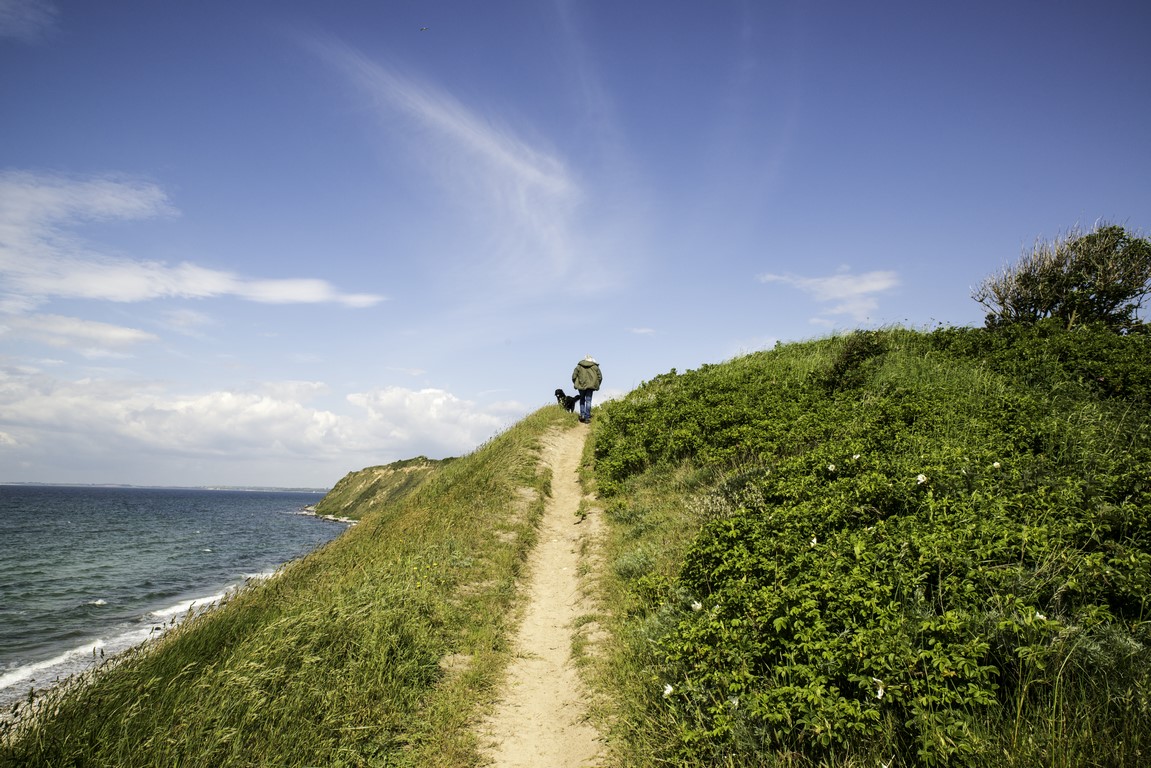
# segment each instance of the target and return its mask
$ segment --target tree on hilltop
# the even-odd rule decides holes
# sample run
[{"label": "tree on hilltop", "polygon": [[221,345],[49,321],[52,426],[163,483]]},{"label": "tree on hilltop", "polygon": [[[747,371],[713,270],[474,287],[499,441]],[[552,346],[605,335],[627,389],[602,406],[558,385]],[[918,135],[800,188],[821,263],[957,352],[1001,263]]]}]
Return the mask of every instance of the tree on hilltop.
[{"label": "tree on hilltop", "polygon": [[1029,324],[1050,317],[1060,319],[1068,329],[1078,324],[1098,322],[1118,331],[1126,331],[1140,323],[1137,314],[1143,300],[1151,291],[1151,241],[1134,235],[1117,225],[1101,224],[1085,235],[1076,229],[1052,242],[1039,241],[1030,253],[1024,253],[1019,261],[984,279],[971,296],[990,311],[986,318],[987,327],[992,328],[1015,323]]}]

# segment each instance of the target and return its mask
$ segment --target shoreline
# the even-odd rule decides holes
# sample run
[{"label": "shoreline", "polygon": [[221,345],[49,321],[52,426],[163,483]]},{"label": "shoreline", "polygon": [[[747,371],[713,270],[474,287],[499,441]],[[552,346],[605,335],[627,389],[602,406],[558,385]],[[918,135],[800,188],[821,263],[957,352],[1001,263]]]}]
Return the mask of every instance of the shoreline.
[{"label": "shoreline", "polygon": [[[170,602],[143,608],[135,615],[125,615],[114,623],[92,622],[83,634],[76,635],[73,640],[43,645],[41,654],[34,653],[21,659],[10,658],[0,670],[0,723],[5,730],[36,712],[42,705],[76,686],[86,685],[103,671],[123,661],[129,654],[142,652],[187,619],[218,607],[243,590],[275,578],[290,564],[310,554],[313,549],[268,567],[235,575],[225,583],[203,584],[181,595],[173,595]],[[294,514],[341,525],[345,531],[359,521],[316,513],[314,503],[285,509],[281,513]],[[88,605],[105,605],[104,600],[83,599]]]},{"label": "shoreline", "polygon": [[316,511],[316,505],[307,505],[301,509],[301,512],[321,520],[346,524],[350,526],[354,526],[360,522],[358,519],[329,515],[318,514]]},{"label": "shoreline", "polygon": [[0,689],[0,723],[18,723],[38,709],[51,696],[61,694],[74,687],[87,684],[101,672],[123,661],[129,654],[143,652],[152,644],[186,621],[217,608],[245,589],[276,578],[289,561],[268,572],[247,576],[241,581],[228,585],[221,591],[200,597],[180,600],[171,605],[146,612],[138,617],[134,626],[124,625],[120,632],[91,638],[54,656],[7,670],[0,678],[11,677],[11,681]]}]

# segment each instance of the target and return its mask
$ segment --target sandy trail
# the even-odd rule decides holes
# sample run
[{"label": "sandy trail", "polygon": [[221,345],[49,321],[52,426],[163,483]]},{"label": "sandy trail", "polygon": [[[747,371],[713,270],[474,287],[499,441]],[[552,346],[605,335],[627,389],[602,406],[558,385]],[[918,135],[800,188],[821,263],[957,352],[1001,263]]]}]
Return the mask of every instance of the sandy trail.
[{"label": "sandy trail", "polygon": [[602,741],[599,733],[588,721],[586,695],[571,655],[574,619],[595,609],[582,600],[577,568],[582,539],[597,536],[598,519],[594,514],[580,524],[576,515],[581,496],[577,470],[587,433],[587,427],[553,431],[545,439],[542,461],[552,468],[552,493],[545,510],[538,541],[529,558],[522,586],[527,598],[523,621],[515,640],[516,657],[509,668],[493,715],[478,727],[481,742],[487,746],[488,765],[503,768],[584,768],[600,765]]}]

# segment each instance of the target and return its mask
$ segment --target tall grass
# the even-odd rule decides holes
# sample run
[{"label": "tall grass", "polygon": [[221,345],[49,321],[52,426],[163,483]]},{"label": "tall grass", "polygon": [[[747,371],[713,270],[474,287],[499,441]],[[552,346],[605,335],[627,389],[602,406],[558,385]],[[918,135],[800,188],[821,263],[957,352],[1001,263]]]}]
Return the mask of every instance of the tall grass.
[{"label": "tall grass", "polygon": [[82,685],[66,686],[46,694],[34,707],[36,714],[0,732],[0,765],[194,766],[466,766],[478,763],[476,745],[462,726],[488,705],[496,673],[507,662],[509,619],[514,614],[515,582],[535,534],[547,479],[537,466],[541,434],[562,422],[560,409],[545,407],[468,456],[446,464],[403,498],[385,507],[361,511],[362,522],[325,547],[289,565],[270,581],[244,590],[219,607],[179,625],[157,641],[129,654]]}]

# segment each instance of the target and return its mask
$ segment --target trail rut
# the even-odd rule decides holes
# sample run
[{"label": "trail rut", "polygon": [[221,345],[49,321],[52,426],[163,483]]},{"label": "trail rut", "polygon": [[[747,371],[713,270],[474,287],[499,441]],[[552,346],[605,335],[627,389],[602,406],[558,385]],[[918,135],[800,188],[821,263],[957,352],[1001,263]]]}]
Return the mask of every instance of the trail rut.
[{"label": "trail rut", "polygon": [[594,610],[581,596],[578,571],[582,540],[598,535],[598,516],[591,515],[581,524],[576,516],[582,493],[576,474],[588,430],[581,428],[551,431],[545,438],[542,461],[552,469],[551,496],[547,502],[537,543],[530,556],[521,588],[527,596],[523,619],[515,640],[516,657],[507,672],[494,713],[479,726],[478,733],[486,749],[487,765],[497,768],[588,768],[601,765],[603,739],[587,718],[587,698],[571,653],[575,619]]}]

